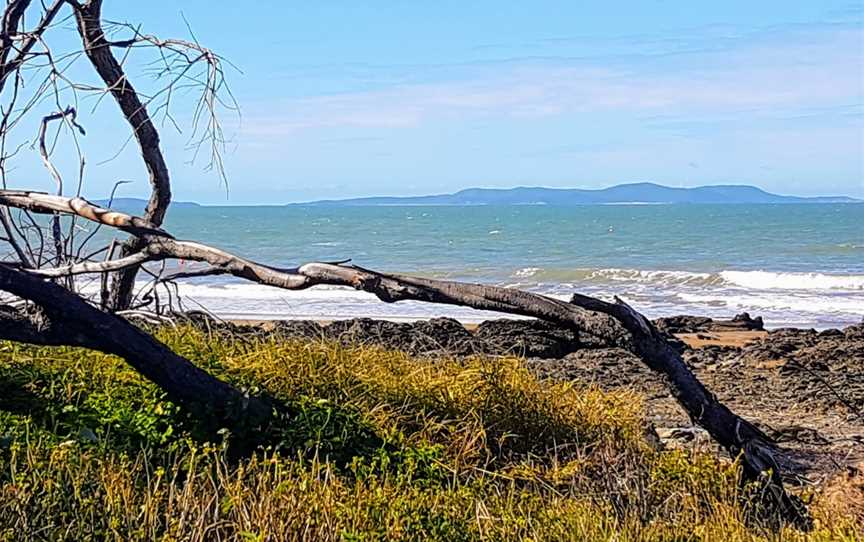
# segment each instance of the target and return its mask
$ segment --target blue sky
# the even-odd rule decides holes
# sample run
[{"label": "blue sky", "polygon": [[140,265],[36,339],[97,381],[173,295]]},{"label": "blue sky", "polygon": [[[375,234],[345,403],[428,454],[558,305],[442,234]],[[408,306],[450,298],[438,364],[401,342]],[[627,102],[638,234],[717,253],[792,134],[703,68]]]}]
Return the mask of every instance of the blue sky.
[{"label": "blue sky", "polygon": [[[241,69],[228,72],[229,83],[241,107],[240,119],[227,111],[223,120],[231,140],[226,157],[228,188],[184,147],[188,136],[164,127],[163,141],[178,199],[215,203],[270,203],[365,195],[403,195],[448,192],[471,186],[504,187],[527,185],[591,188],[645,180],[676,186],[725,183],[756,184],[772,192],[864,196],[864,13],[861,2],[833,1],[688,2],[678,1],[589,2],[341,1],[238,2],[192,0],[106,1],[105,16],[142,24],[144,32],[187,38],[186,17],[198,39]],[[91,128],[82,143],[88,162],[86,195],[103,196],[117,178],[131,179],[122,195],[146,196],[146,176],[132,148],[121,148],[127,133],[115,118],[114,103],[101,103],[84,125]],[[29,183],[46,177],[37,157],[23,157],[17,173]],[[175,113],[181,127],[189,125],[181,103]],[[135,82],[148,77],[139,71],[130,74]]]}]

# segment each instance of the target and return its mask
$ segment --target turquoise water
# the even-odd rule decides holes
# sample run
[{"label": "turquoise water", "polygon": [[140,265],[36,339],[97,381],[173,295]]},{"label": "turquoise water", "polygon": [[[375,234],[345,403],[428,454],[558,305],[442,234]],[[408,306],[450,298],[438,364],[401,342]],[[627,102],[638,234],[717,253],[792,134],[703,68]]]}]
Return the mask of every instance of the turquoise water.
[{"label": "turquoise water", "polygon": [[[287,266],[309,261],[352,258],[355,263],[372,268],[520,287],[561,297],[575,291],[602,296],[620,295],[651,316],[685,313],[730,316],[743,310],[763,315],[770,326],[792,325],[826,327],[860,322],[864,311],[864,204],[762,205],[630,205],[563,207],[539,206],[500,206],[455,207],[439,206],[346,207],[291,206],[174,208],[170,211],[167,227],[179,237],[200,240],[270,264]],[[182,291],[190,303],[198,302],[224,316],[287,317],[328,317],[367,316],[406,318],[451,315],[470,320],[488,316],[474,311],[409,303],[384,304],[363,293],[337,289],[316,289],[304,292],[284,292],[220,277],[190,282]]]}]

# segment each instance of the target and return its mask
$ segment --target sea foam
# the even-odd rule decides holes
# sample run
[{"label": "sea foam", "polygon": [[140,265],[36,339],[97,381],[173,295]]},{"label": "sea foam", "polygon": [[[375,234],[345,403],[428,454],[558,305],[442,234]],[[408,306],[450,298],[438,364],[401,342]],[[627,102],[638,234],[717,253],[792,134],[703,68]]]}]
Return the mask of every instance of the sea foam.
[{"label": "sea foam", "polygon": [[722,271],[719,275],[730,284],[746,288],[766,290],[773,289],[810,291],[815,290],[841,290],[864,291],[864,275],[857,275],[853,274],[847,275],[816,273],[801,273],[758,271]]}]

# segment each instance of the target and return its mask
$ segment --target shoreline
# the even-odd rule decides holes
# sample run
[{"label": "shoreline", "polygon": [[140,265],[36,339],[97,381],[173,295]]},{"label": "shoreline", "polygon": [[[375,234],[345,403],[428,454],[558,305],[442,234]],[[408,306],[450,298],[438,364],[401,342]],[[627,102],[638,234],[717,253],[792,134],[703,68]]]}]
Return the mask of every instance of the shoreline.
[{"label": "shoreline", "polygon": [[[702,271],[699,265],[692,270],[664,270],[665,265],[628,267],[549,264],[533,261],[530,268],[506,262],[497,267],[488,265],[474,269],[454,264],[452,272],[440,272],[440,267],[431,267],[419,261],[404,273],[451,280],[459,280],[521,289],[566,301],[574,291],[602,299],[620,295],[632,306],[651,319],[684,314],[695,314],[722,319],[743,311],[763,315],[766,329],[792,328],[826,330],[860,323],[864,314],[864,271],[853,267],[846,273],[745,269],[738,270],[720,266],[715,271]],[[216,277],[184,282],[176,293],[188,309],[204,307],[224,320],[338,320],[361,317],[400,322],[409,322],[438,317],[450,317],[465,323],[480,323],[485,320],[513,316],[456,306],[434,306],[415,301],[404,301],[397,304],[383,303],[372,294],[342,286],[317,286],[301,291],[287,292],[233,278]],[[327,248],[323,250],[341,252],[341,248]]]},{"label": "shoreline", "polygon": [[[487,321],[498,320],[529,321],[531,318],[511,314],[486,312],[476,316],[466,316],[465,314],[444,312],[418,315],[395,315],[358,311],[341,315],[314,313],[307,314],[289,313],[266,313],[230,312],[218,311],[209,311],[210,316],[220,321],[236,323],[262,323],[288,321],[312,321],[327,323],[357,319],[366,319],[399,323],[411,323],[427,321],[437,318],[446,318],[454,320],[466,326],[477,326]],[[765,331],[773,331],[788,329],[824,331],[834,329],[840,329],[864,323],[864,305],[862,305],[862,314],[856,319],[845,319],[822,322],[789,320],[781,321],[766,319],[763,326]],[[652,321],[672,318],[683,315],[690,316],[697,313],[677,313],[669,311],[653,315],[648,311],[640,311]],[[731,318],[733,314],[726,312],[721,319],[716,314],[703,316],[716,320]],[[195,308],[190,307],[190,312],[198,312]],[[469,312],[474,309],[464,309]]]},{"label": "shoreline", "polygon": [[[712,346],[740,348],[766,338],[773,329],[744,329],[740,330],[730,329],[705,329],[707,330],[676,333],[670,334],[681,341],[691,348],[696,349]],[[222,321],[235,326],[250,328],[255,328],[265,331],[273,331],[282,323],[294,323],[313,322],[323,328],[330,326],[337,322],[346,322],[358,320],[367,320],[371,322],[389,322],[399,324],[414,324],[431,321],[427,318],[379,318],[353,317],[351,318],[332,318],[328,319],[304,318],[264,319],[242,318],[229,318]],[[451,319],[471,334],[475,334],[484,323],[499,320],[503,321],[524,322],[534,320],[529,318],[502,318],[476,321],[465,321],[458,319]],[[800,328],[775,328],[779,329],[794,329],[798,331],[808,331]],[[682,318],[700,318],[686,316]]]},{"label": "shoreline", "polygon": [[[470,318],[457,317],[446,315],[428,317],[410,316],[381,316],[373,314],[363,314],[339,316],[297,315],[254,315],[250,314],[228,315],[210,314],[215,320],[242,326],[258,326],[269,327],[281,322],[297,322],[312,321],[324,326],[337,322],[361,319],[397,323],[410,323],[425,322],[437,318],[445,318],[453,320],[463,325],[467,330],[472,331],[485,322],[497,320],[529,321],[533,318],[504,314],[497,316]],[[834,329],[842,329],[858,323],[831,325],[796,325],[792,324],[772,325],[766,321],[759,337],[763,337],[768,332],[789,329],[801,331],[814,330],[818,332]],[[733,330],[717,331],[711,333],[733,338],[738,331]],[[707,341],[695,337],[695,333],[691,334],[686,333],[682,335],[693,335],[692,341]],[[652,321],[668,319],[673,317],[650,318]],[[702,318],[691,315],[684,315],[685,317]],[[715,344],[708,339],[706,344]],[[864,323],[863,316],[860,323]]]}]

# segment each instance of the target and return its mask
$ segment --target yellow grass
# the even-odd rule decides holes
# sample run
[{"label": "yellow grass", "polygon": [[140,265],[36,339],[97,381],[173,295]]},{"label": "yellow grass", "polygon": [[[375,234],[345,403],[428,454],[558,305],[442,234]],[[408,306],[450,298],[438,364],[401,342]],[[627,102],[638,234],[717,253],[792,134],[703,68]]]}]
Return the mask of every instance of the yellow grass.
[{"label": "yellow grass", "polygon": [[329,343],[210,336],[192,328],[159,331],[159,338],[209,371],[255,392],[266,391],[288,406],[290,415],[273,424],[254,453],[239,458],[228,452],[238,437],[223,432],[219,441],[203,442],[200,428],[118,358],[71,348],[34,348],[0,342],[0,538],[67,540],[584,540],[854,540],[861,535],[854,522],[829,495],[815,495],[816,531],[804,534],[788,528],[774,532],[749,515],[738,488],[735,465],[705,454],[658,450],[644,438],[644,405],[634,392],[607,393],[577,384],[538,381],[517,359],[417,360],[396,352],[367,347],[347,348]]}]

